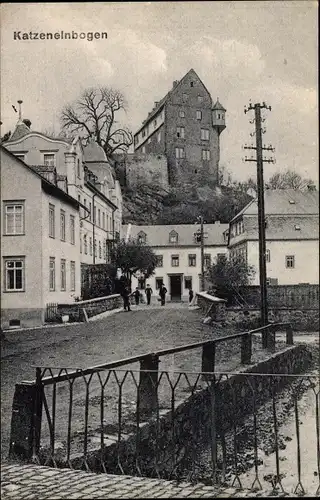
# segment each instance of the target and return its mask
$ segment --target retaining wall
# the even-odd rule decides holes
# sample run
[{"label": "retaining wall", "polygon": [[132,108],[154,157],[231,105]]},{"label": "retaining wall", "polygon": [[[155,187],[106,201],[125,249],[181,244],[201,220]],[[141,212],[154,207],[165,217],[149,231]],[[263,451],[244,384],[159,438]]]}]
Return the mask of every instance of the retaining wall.
[{"label": "retaining wall", "polygon": [[84,310],[85,309],[88,318],[100,314],[104,312],[122,307],[123,303],[122,297],[119,294],[109,295],[109,296],[92,299],[85,301],[81,301],[70,304],[58,304],[58,315],[60,318],[64,315],[69,315],[69,322],[80,322],[86,320]]}]

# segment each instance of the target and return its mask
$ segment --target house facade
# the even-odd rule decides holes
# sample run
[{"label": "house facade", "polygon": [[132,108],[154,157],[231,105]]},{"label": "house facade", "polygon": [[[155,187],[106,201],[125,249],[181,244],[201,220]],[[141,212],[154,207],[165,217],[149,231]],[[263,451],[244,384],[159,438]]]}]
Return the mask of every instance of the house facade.
[{"label": "house facade", "polygon": [[85,149],[82,145],[80,138],[71,139],[50,137],[36,131],[32,131],[23,123],[18,123],[15,131],[10,140],[5,143],[5,147],[31,167],[37,172],[51,181],[55,180],[67,193],[78,201],[80,205],[80,221],[78,232],[79,248],[81,265],[83,272],[88,265],[108,262],[112,245],[121,238],[122,222],[122,198],[120,186],[102,148],[94,142],[90,142]]},{"label": "house facade", "polygon": [[80,255],[79,232],[79,202],[55,184],[49,181],[1,146],[1,202],[2,214],[1,249],[1,327],[16,326],[32,326],[44,323],[46,304],[60,302],[73,302],[75,296],[80,296]]},{"label": "house facade", "polygon": [[154,107],[134,136],[134,149],[136,154],[156,154],[165,155],[167,159],[168,176],[170,185],[177,185],[181,183],[204,183],[209,177],[218,185],[218,174],[220,154],[220,135],[225,127],[225,110],[218,100],[214,105],[210,94],[196,72],[192,69],[179,81],[173,82],[173,87],[164,98],[154,104]]},{"label": "house facade", "polygon": [[[271,285],[314,284],[319,284],[319,193],[315,191],[304,192],[293,190],[265,190],[266,261],[267,283]],[[242,256],[248,264],[253,265],[257,271],[252,285],[259,285],[259,250],[258,227],[258,210],[257,199],[254,199],[230,221],[228,247],[231,259],[237,256]]]},{"label": "house facade", "polygon": [[[169,300],[184,301],[188,299],[190,289],[197,293],[201,288],[201,247],[199,241],[199,226],[190,224],[179,225],[124,226],[124,232],[129,238],[146,244],[151,247],[158,257],[158,263],[154,275],[145,280],[143,276],[132,277],[132,289],[138,287],[143,290],[148,283],[153,290],[155,297],[162,283],[167,287]],[[216,222],[212,224],[204,224],[204,265],[205,269],[213,264],[216,260],[218,255],[227,253],[227,243],[223,234],[229,225]]]}]

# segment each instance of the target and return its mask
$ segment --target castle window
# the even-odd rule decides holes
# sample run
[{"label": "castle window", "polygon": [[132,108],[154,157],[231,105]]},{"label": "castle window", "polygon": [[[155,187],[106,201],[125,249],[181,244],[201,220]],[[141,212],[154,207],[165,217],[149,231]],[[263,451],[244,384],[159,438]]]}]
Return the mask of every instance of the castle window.
[{"label": "castle window", "polygon": [[149,145],[151,142],[151,138],[149,138],[147,142],[148,142]]},{"label": "castle window", "polygon": [[161,132],[159,132],[157,136],[157,140],[159,144],[161,141]]},{"label": "castle window", "polygon": [[194,82],[192,80],[190,83],[190,87],[193,87],[194,86]]},{"label": "castle window", "polygon": [[184,118],[185,116],[185,112],[182,110],[179,111],[179,116],[180,118]]},{"label": "castle window", "polygon": [[201,120],[202,118],[202,112],[199,110],[197,110],[196,113],[196,118],[197,120]]},{"label": "castle window", "polygon": [[202,150],[202,160],[208,161],[209,159],[210,161],[210,150]]},{"label": "castle window", "polygon": [[157,120],[154,120],[154,127],[158,126],[157,125]]},{"label": "castle window", "polygon": [[185,155],[184,148],[175,148],[176,157],[177,159],[181,159],[185,157]]},{"label": "castle window", "polygon": [[187,101],[188,95],[185,93],[183,93],[182,96],[184,102],[186,102]]},{"label": "castle window", "polygon": [[144,129],[142,132],[142,137],[145,137],[146,133],[146,132]]},{"label": "castle window", "polygon": [[142,148],[142,153],[145,154],[146,153],[146,149],[144,145]]},{"label": "castle window", "polygon": [[209,140],[209,130],[207,129],[201,129],[201,140]]},{"label": "castle window", "polygon": [[177,127],[177,137],[180,138],[184,139],[185,137],[185,128],[183,127]]},{"label": "castle window", "polygon": [[220,112],[218,115],[218,119],[222,118],[221,117]]}]

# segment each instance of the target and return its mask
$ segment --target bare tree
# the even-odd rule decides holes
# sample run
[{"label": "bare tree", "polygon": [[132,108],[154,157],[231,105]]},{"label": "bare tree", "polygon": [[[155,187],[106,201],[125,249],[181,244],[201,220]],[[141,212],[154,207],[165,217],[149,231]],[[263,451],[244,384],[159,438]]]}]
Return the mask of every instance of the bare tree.
[{"label": "bare tree", "polygon": [[278,172],[271,176],[267,183],[267,187],[271,189],[291,189],[304,191],[308,189],[315,189],[315,182],[311,179],[305,179],[299,174],[290,170],[288,170],[282,173]]},{"label": "bare tree", "polygon": [[74,104],[70,104],[65,107],[61,114],[61,120],[63,128],[69,132],[78,134],[86,145],[92,137],[103,148],[107,156],[110,157],[115,153],[125,152],[133,142],[133,136],[130,130],[125,127],[121,128],[117,128],[117,124],[116,115],[122,110],[126,110],[127,105],[124,96],[120,91],[105,87],[86,89],[81,96]]}]

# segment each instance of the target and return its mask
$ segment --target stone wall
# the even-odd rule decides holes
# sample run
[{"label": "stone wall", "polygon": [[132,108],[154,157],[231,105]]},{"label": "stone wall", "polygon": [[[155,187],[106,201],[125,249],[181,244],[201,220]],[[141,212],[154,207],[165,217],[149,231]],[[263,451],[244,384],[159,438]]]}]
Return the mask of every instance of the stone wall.
[{"label": "stone wall", "polygon": [[[268,305],[272,308],[282,308],[287,307],[301,309],[319,309],[319,285],[315,284],[298,284],[296,285],[269,285],[267,289]],[[240,289],[240,294],[249,306],[259,306],[260,302],[260,286],[247,286]]]},{"label": "stone wall", "polygon": [[95,316],[104,312],[122,307],[123,301],[119,294],[116,294],[105,297],[72,303],[73,304],[58,304],[58,316],[60,319],[65,315],[69,315],[69,322],[81,322],[86,320],[84,310],[85,310],[88,318]]},{"label": "stone wall", "polygon": [[134,153],[134,154],[123,155],[123,157],[117,159],[117,168],[118,176],[122,185],[134,189],[139,185],[148,184],[153,185],[167,189],[169,185],[168,174],[167,160],[165,155],[153,153],[145,154]]}]

